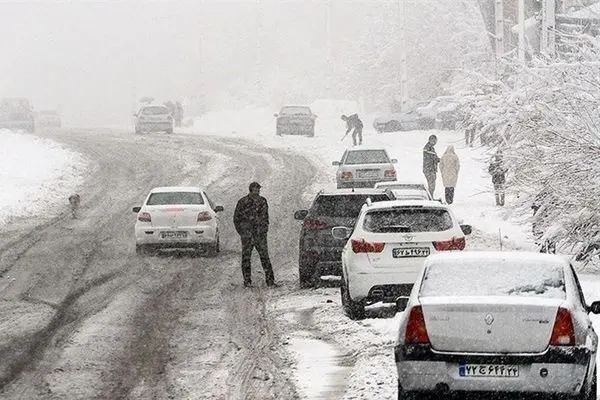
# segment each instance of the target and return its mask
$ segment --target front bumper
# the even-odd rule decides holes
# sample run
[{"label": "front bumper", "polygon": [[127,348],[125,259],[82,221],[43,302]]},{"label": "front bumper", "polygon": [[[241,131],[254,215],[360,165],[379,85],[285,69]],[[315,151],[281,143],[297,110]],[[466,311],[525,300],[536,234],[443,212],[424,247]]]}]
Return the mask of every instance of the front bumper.
[{"label": "front bumper", "polygon": [[[451,392],[495,392],[518,393],[522,392],[535,393],[551,393],[575,395],[581,391],[593,353],[589,349],[582,347],[572,348],[550,347],[544,353],[517,355],[490,355],[447,353],[437,352],[428,345],[415,345],[405,346],[401,345],[394,348],[399,387],[406,391],[434,391],[442,384],[447,386]],[[518,376],[504,377],[480,376],[476,377],[461,376],[460,366],[464,364],[494,366],[518,366],[519,372]]]},{"label": "front bumper", "polygon": [[152,122],[148,121],[140,122],[136,125],[136,130],[147,131],[165,131],[173,129],[173,123],[166,121],[156,121]]}]

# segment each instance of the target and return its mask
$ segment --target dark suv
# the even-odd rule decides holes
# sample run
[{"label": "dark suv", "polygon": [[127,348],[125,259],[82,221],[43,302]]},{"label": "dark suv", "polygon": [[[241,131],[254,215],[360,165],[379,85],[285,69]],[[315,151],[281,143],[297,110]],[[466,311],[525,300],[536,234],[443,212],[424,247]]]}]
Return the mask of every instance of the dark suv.
[{"label": "dark suv", "polygon": [[303,220],[300,234],[299,245],[299,281],[301,287],[308,287],[316,285],[319,281],[321,276],[326,274],[341,276],[341,253],[346,241],[333,238],[331,228],[338,226],[353,227],[361,209],[367,198],[371,198],[372,202],[394,199],[392,192],[381,189],[362,189],[348,189],[322,190],[316,194],[309,210],[299,210],[295,212],[294,219]]}]

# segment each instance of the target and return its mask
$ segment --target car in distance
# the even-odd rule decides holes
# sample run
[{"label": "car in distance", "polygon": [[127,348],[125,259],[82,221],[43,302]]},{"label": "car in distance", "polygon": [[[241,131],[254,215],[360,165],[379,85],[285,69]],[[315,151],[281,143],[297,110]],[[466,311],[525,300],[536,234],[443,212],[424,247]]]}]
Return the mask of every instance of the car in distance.
[{"label": "car in distance", "polygon": [[461,252],[432,255],[426,260],[412,291],[405,311],[401,316],[396,344],[394,350],[398,376],[398,399],[415,399],[425,395],[444,396],[460,394],[462,398],[493,393],[502,398],[508,395],[518,395],[521,399],[553,395],[571,399],[596,399],[596,358],[598,338],[588,314],[600,312],[600,302],[586,303],[577,275],[572,265],[562,256],[530,252],[484,252]]},{"label": "car in distance", "polygon": [[424,130],[433,129],[435,120],[431,118],[421,115],[416,109],[402,112],[388,114],[374,118],[373,126],[378,133],[419,130]]},{"label": "car in distance", "polygon": [[42,110],[36,113],[35,121],[36,125],[40,127],[55,128],[60,128],[62,124],[60,115],[59,115],[58,111],[54,110]]},{"label": "car in distance", "polygon": [[147,104],[140,108],[137,113],[133,114],[135,118],[135,133],[138,134],[153,132],[165,132],[169,134],[173,133],[174,120],[171,111],[164,105],[159,105]]},{"label": "car in distance", "polygon": [[150,191],[141,207],[134,207],[132,211],[138,214],[135,225],[136,254],[143,254],[148,253],[153,250],[166,249],[191,249],[197,252],[206,252],[210,255],[214,256],[220,251],[219,224],[217,213],[223,211],[223,207],[214,204],[203,189],[196,187],[175,187],[157,187]]},{"label": "car in distance", "polygon": [[413,200],[423,199],[424,200],[434,200],[427,189],[425,183],[418,181],[404,181],[388,182],[377,182],[374,187],[385,189],[391,191],[395,199],[400,200],[400,199]]},{"label": "car in distance", "polygon": [[3,98],[0,102],[0,129],[23,130],[32,133],[35,129],[35,122],[33,108],[27,98]]},{"label": "car in distance", "polygon": [[344,311],[350,319],[361,319],[365,317],[365,306],[379,302],[386,303],[397,303],[406,302],[426,258],[432,254],[446,251],[463,250],[466,245],[465,235],[470,234],[471,225],[461,225],[449,206],[436,201],[416,200],[392,200],[374,203],[368,202],[363,206],[353,229],[343,226],[334,227],[331,235],[340,240],[347,240],[341,254],[342,266],[341,300]]},{"label": "car in distance", "polygon": [[397,163],[397,159],[391,159],[384,148],[353,148],[345,150],[340,161],[333,161],[332,165],[338,167],[336,174],[336,178],[337,188],[343,188],[374,187],[377,182],[388,181],[396,181],[396,171],[393,164]]},{"label": "car in distance", "polygon": [[393,199],[382,189],[339,189],[327,190],[319,190],[308,209],[299,210],[294,213],[294,218],[303,222],[301,227],[299,239],[299,257],[298,261],[300,286],[304,288],[318,284],[322,275],[328,275],[341,276],[341,253],[346,240],[335,239],[331,233],[331,228],[335,226],[342,226],[353,227],[362,206],[368,198],[373,202]]},{"label": "car in distance", "polygon": [[305,136],[313,137],[315,133],[315,125],[316,115],[312,112],[310,107],[306,106],[293,106],[283,106],[278,113],[274,114],[276,118],[276,133],[279,137],[284,134],[299,135],[307,135]]}]

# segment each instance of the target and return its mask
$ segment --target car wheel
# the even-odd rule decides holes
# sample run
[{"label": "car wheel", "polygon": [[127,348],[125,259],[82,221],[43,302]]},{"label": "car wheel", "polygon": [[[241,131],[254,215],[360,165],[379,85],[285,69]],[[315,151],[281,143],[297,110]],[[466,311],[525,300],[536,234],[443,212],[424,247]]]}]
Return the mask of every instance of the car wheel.
[{"label": "car wheel", "polygon": [[149,250],[147,246],[145,245],[140,244],[136,244],[136,254],[142,256],[147,255],[149,254]]},{"label": "car wheel", "polygon": [[220,241],[218,237],[217,236],[216,242],[207,246],[207,255],[210,257],[216,257],[220,251]]},{"label": "car wheel", "polygon": [[299,258],[299,286],[302,288],[307,288],[314,287],[316,282],[314,275],[315,275],[315,265],[303,257]]},{"label": "car wheel", "polygon": [[365,318],[365,309],[363,301],[353,301],[350,296],[346,284],[344,277],[342,277],[342,281],[340,289],[341,297],[341,301],[344,312],[350,319],[355,320],[361,320]]}]

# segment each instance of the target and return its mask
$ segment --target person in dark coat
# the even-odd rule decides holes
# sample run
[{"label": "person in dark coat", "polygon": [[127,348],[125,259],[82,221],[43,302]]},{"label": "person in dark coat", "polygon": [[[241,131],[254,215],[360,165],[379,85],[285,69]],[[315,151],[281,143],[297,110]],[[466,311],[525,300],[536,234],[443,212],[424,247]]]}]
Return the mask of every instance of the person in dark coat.
[{"label": "person in dark coat", "polygon": [[437,135],[430,135],[426,144],[423,149],[423,172],[426,178],[428,186],[428,190],[433,198],[436,185],[436,181],[438,166],[440,159],[437,154],[434,147],[437,143]]},{"label": "person in dark coat", "polygon": [[347,129],[345,133],[344,138],[351,130],[352,132],[353,145],[356,146],[358,140],[358,144],[361,145],[362,143],[362,136],[363,124],[357,114],[353,114],[349,116],[343,115],[342,114],[341,119],[345,121],[347,125]]},{"label": "person in dark coat", "polygon": [[507,169],[504,163],[503,157],[502,150],[498,150],[491,160],[488,169],[488,171],[491,175],[495,193],[496,205],[504,206],[505,202],[505,195],[504,191],[505,189],[506,177]]},{"label": "person in dark coat", "polygon": [[275,286],[274,275],[268,252],[267,235],[269,224],[268,204],[266,199],[260,195],[260,184],[256,182],[252,182],[249,186],[249,194],[241,198],[237,203],[234,214],[233,220],[236,231],[240,235],[242,244],[242,255],[241,266],[243,277],[245,287],[251,286],[251,255],[254,248],[258,251],[263,269],[265,273],[266,282],[268,286]]}]

